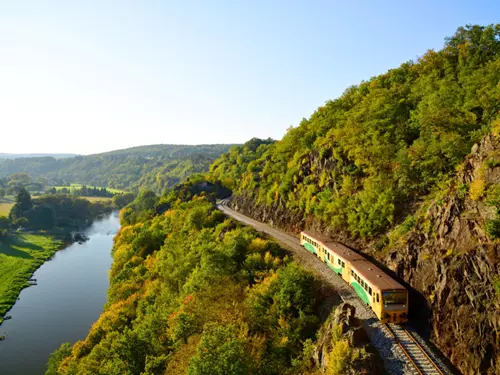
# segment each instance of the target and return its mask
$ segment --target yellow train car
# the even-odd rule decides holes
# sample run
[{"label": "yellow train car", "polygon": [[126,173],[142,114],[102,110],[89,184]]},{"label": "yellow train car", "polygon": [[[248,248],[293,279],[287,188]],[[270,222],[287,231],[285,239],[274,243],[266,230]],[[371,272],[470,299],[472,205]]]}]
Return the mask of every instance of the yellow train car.
[{"label": "yellow train car", "polygon": [[302,231],[300,237],[301,245],[319,258],[334,272],[353,288],[360,299],[371,308],[380,320],[385,323],[403,323],[407,321],[408,313],[408,293],[406,288],[362,256],[343,245],[333,241],[325,236],[309,231]]}]

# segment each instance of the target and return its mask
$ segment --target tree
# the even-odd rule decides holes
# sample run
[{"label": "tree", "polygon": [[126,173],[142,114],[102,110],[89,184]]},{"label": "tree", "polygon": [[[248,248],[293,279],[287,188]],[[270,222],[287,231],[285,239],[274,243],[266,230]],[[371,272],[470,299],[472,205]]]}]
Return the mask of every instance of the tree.
[{"label": "tree", "polygon": [[25,212],[31,209],[32,209],[33,205],[32,201],[31,196],[27,190],[23,187],[21,187],[17,195],[16,199],[16,203],[19,207],[19,209],[23,212]]},{"label": "tree", "polygon": [[36,206],[31,210],[26,213],[26,214],[30,228],[37,229],[49,230],[55,227],[56,223],[56,215],[54,207],[46,204],[41,204],[43,205]]},{"label": "tree", "polygon": [[16,202],[11,209],[9,214],[9,218],[13,223],[17,223],[19,219],[25,216],[28,211],[32,209],[33,205],[31,198],[31,196],[27,190],[23,187],[21,187],[16,197]]},{"label": "tree", "polygon": [[7,237],[8,233],[8,231],[11,225],[11,221],[8,218],[0,216],[0,239]]},{"label": "tree", "polygon": [[123,208],[134,200],[134,194],[130,193],[126,193],[122,194],[115,194],[112,200],[114,206],[118,208]]},{"label": "tree", "polygon": [[6,197],[5,196],[6,192],[4,188],[0,188],[0,198]]},{"label": "tree", "polygon": [[49,358],[47,365],[47,370],[44,375],[60,375],[58,368],[63,359],[71,355],[71,343],[63,343],[61,347],[52,353]]},{"label": "tree", "polygon": [[220,326],[214,324],[210,324],[206,326],[200,342],[197,348],[196,354],[192,359],[187,372],[188,375],[243,375],[251,373],[249,368],[248,357],[246,354],[243,340],[237,337],[237,329],[234,325]]}]

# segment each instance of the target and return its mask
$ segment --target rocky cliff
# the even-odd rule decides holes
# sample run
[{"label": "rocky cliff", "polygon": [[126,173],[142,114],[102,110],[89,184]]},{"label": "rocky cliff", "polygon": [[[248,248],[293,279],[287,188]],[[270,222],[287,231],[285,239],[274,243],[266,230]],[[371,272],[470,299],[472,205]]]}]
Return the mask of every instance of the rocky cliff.
[{"label": "rocky cliff", "polygon": [[500,245],[489,237],[485,230],[487,222],[496,219],[497,209],[488,198],[488,193],[499,187],[500,179],[500,167],[498,161],[500,146],[500,137],[489,135],[479,145],[475,145],[458,174],[453,186],[445,196],[437,198],[429,207],[425,215],[419,218],[414,229],[388,255],[384,262],[424,297],[421,301],[427,304],[418,306],[421,310],[412,309],[414,318],[428,321],[433,341],[459,370],[466,374],[500,374],[500,298],[493,285],[499,281],[500,267]]},{"label": "rocky cliff", "polygon": [[303,228],[310,228],[328,233],[336,240],[368,253],[392,270],[412,287],[412,320],[428,333],[436,345],[460,371],[467,375],[477,374],[500,375],[500,296],[494,285],[500,281],[500,245],[486,233],[486,223],[496,218],[498,207],[493,206],[488,193],[498,189],[500,181],[500,137],[489,135],[479,144],[475,145],[458,172],[447,192],[443,192],[435,198],[423,214],[416,215],[415,227],[387,252],[376,251],[375,239],[371,241],[352,240],[347,233],[330,233],[320,222],[303,218],[302,214],[291,212],[277,202],[270,206],[256,204],[251,191],[245,191],[234,197],[232,204],[233,208],[260,221],[266,222],[289,232],[297,233]]}]

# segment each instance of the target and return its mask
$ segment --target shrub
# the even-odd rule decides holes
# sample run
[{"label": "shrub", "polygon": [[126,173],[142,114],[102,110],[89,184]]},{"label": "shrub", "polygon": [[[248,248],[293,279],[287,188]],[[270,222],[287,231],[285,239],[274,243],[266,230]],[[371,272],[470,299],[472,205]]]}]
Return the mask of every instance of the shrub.
[{"label": "shrub", "polygon": [[469,193],[469,197],[473,200],[479,200],[483,196],[485,189],[485,184],[484,180],[480,179],[475,179],[470,185]]}]

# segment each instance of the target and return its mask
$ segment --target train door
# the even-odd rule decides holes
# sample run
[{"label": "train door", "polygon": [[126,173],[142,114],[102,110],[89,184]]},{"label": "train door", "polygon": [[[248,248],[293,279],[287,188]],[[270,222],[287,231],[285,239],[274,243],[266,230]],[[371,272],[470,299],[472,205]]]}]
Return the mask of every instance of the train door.
[{"label": "train door", "polygon": [[371,298],[372,304],[372,309],[380,320],[382,320],[382,313],[383,315],[382,306],[382,302],[381,297],[382,299],[381,291],[378,289],[373,289]]},{"label": "train door", "polygon": [[[340,263],[339,267],[342,267],[342,264],[344,264],[344,266],[342,269],[342,277],[349,285],[351,281],[351,267],[349,263],[343,263],[343,261],[339,258],[341,265]],[[337,263],[338,265],[338,262]]]}]

